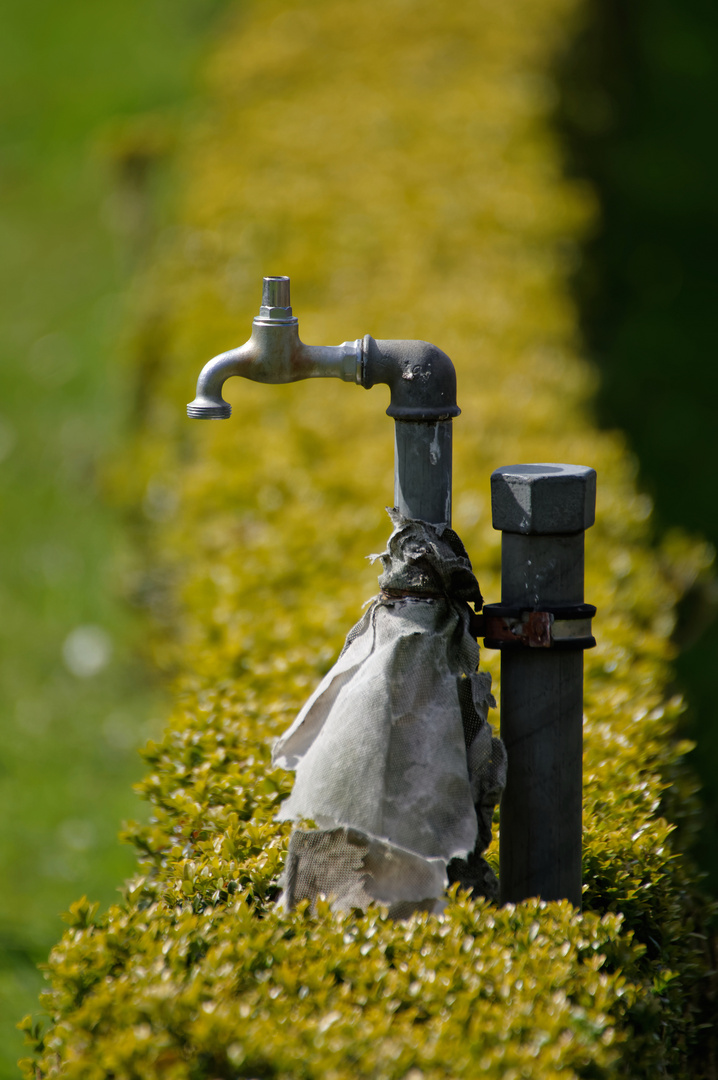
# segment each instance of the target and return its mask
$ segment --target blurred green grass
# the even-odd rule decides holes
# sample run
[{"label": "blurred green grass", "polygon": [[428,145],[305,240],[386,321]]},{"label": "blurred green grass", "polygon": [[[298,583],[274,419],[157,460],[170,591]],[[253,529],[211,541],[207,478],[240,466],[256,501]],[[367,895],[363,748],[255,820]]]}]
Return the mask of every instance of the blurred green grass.
[{"label": "blurred green grass", "polygon": [[119,598],[126,560],[120,523],[102,498],[102,463],[118,447],[132,392],[121,364],[118,338],[129,277],[171,197],[171,169],[153,160],[165,148],[177,109],[191,94],[195,65],[220,7],[220,0],[105,0],[101,3],[5,0],[0,17],[0,497],[3,509],[0,537],[0,698],[5,746],[0,765],[0,874],[0,1077],[14,1076],[23,1041],[13,1027],[23,1013],[36,1010],[41,978],[36,969],[61,931],[60,913],[82,892],[107,904],[134,865],[133,855],[115,839],[122,818],[142,812],[130,785],[141,773],[136,749],[151,728],[159,693],[136,650],[141,629]]}]

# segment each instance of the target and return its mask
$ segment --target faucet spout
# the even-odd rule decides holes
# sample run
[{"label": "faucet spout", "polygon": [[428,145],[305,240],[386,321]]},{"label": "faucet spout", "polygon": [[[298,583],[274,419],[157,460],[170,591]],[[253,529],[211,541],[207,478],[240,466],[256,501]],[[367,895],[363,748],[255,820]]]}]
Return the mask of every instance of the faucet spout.
[{"label": "faucet spout", "polygon": [[231,417],[232,405],[225,401],[222,395],[222,389],[225,381],[231,376],[244,374],[249,362],[244,354],[246,345],[220,354],[209,361],[202,370],[198,379],[195,399],[187,405],[187,414],[189,418],[204,419],[225,419]]}]

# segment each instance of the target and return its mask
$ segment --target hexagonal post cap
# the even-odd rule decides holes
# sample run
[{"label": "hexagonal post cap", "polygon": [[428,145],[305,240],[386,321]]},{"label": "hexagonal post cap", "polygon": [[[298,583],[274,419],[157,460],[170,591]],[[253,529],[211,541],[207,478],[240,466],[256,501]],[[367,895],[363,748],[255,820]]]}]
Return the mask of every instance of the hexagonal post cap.
[{"label": "hexagonal post cap", "polygon": [[535,463],[502,467],[494,471],[491,476],[492,520],[494,529],[506,532],[533,535],[551,535],[579,533],[590,527],[595,520],[596,473],[593,468],[569,464]]}]

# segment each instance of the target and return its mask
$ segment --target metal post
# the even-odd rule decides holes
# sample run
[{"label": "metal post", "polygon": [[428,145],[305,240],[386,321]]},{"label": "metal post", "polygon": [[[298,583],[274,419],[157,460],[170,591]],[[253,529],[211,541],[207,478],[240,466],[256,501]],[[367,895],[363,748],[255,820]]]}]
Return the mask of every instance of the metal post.
[{"label": "metal post", "polygon": [[[592,468],[561,464],[529,464],[499,468],[491,476],[493,528],[502,531],[502,603],[485,608],[487,645],[501,648],[501,734],[508,756],[508,777],[500,812],[500,892],[502,903],[538,896],[546,900],[567,899],[577,907],[581,905],[583,649],[595,643],[590,631],[590,618],[596,610],[583,603],[584,575],[584,530],[594,523],[596,474]],[[492,625],[499,640],[491,640]]]},{"label": "metal post", "polygon": [[451,523],[452,481],[452,419],[423,422],[396,419],[395,426],[395,505],[406,517],[423,520],[434,524]]}]

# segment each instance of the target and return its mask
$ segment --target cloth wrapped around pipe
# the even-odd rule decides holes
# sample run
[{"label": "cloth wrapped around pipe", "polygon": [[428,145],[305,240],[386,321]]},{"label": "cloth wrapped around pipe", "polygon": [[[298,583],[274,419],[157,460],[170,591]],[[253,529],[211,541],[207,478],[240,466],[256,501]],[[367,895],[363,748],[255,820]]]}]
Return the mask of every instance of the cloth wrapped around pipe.
[{"label": "cloth wrapped around pipe", "polygon": [[480,607],[483,598],[460,537],[449,527],[406,518],[396,510],[388,510],[394,529],[381,559],[380,592],[350,632],[338,660],[274,747],[273,764],[297,771],[293,791],[278,812],[278,819],[314,823],[316,828],[296,828],[292,833],[283,880],[282,904],[290,908],[300,901],[326,895],[335,909],[365,908],[373,901],[387,906],[394,917],[404,917],[417,910],[440,911],[447,883],[457,881],[474,894],[497,898],[497,879],[482,856],[491,841],[492,816],[506,779],[506,754],[487,721],[488,708],[494,705],[490,674],[478,671],[479,647],[470,630],[470,601]]}]

